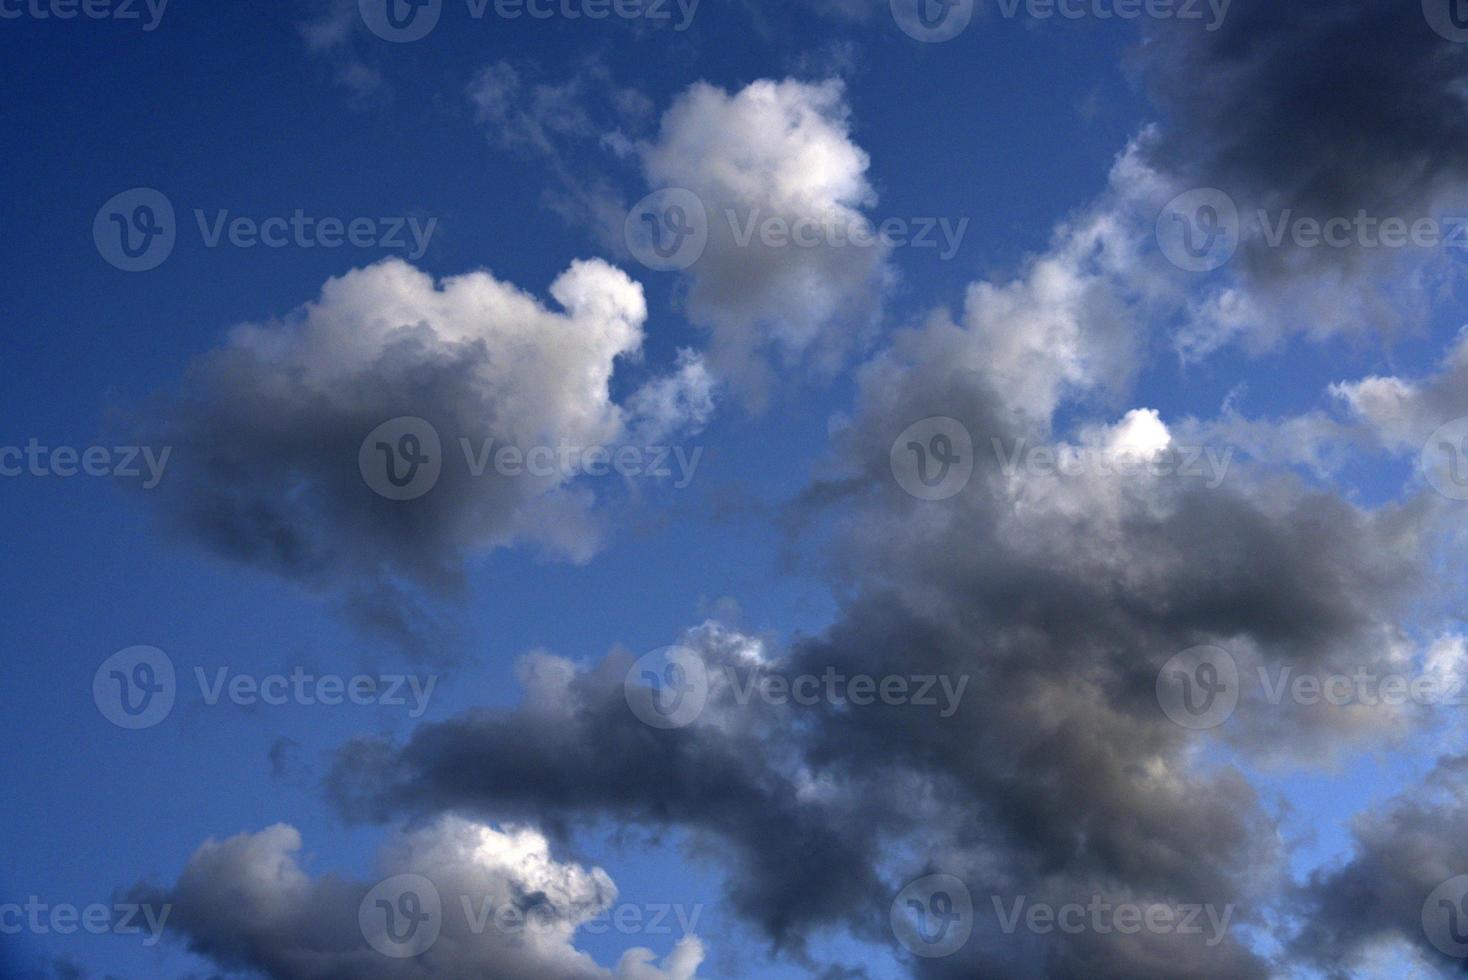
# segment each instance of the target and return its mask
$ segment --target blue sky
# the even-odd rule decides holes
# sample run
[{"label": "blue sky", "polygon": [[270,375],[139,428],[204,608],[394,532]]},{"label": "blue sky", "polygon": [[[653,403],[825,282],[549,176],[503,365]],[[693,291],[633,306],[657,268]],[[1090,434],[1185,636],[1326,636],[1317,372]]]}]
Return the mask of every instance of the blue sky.
[{"label": "blue sky", "polygon": [[[1422,671],[1434,644],[1463,644],[1451,547],[1462,505],[1425,491],[1417,460],[1427,432],[1468,413],[1456,382],[1460,263],[1452,251],[1279,256],[1252,239],[1221,269],[1197,276],[1164,264],[1149,225],[1174,190],[1223,186],[1244,213],[1451,215],[1468,184],[1455,127],[1370,115],[1357,172],[1300,179],[1334,131],[1272,133],[1237,113],[1221,121],[1197,108],[1212,84],[1237,87],[1236,109],[1299,81],[1264,54],[1242,58],[1228,45],[1278,32],[1281,49],[1359,79],[1374,66],[1308,41],[1372,25],[1384,6],[1364,1],[1275,19],[1239,0],[1216,38],[1196,24],[1013,18],[988,4],[956,39],[922,44],[900,30],[886,4],[703,0],[686,31],[638,20],[476,19],[453,0],[424,40],[392,44],[371,34],[353,4],[291,2],[260,10],[172,0],[153,31],[137,21],[39,18],[28,7],[0,22],[9,164],[1,187],[7,290],[0,447],[173,445],[157,489],[121,477],[2,476],[5,736],[0,902],[115,903],[147,885],[183,908],[197,892],[175,885],[205,841],[294,826],[309,876],[375,882],[378,850],[448,814],[547,833],[555,869],[605,868],[623,904],[699,907],[702,966],[623,976],[926,977],[982,966],[1038,976],[1127,967],[1121,952],[1012,941],[984,926],[956,960],[915,959],[885,928],[887,908],[836,903],[779,931],[731,893],[779,905],[719,817],[680,797],[645,812],[615,799],[552,800],[531,776],[500,805],[442,775],[474,768],[469,746],[414,771],[474,711],[520,718],[525,655],[541,650],[576,663],[582,683],[661,646],[692,645],[711,669],[730,634],[793,670],[838,655],[895,604],[909,642],[876,662],[903,674],[963,621],[975,672],[1034,690],[1006,659],[1034,640],[1134,724],[1137,759],[1213,800],[1220,768],[1237,773],[1259,796],[1238,803],[1281,841],[1197,858],[1241,905],[1284,901],[1286,926],[1315,923],[1300,943],[1247,941],[1198,975],[1365,975],[1399,961],[1446,972],[1453,962],[1390,914],[1358,927],[1372,942],[1325,956],[1308,937],[1337,934],[1330,867],[1350,876],[1390,834],[1352,836],[1349,815],[1435,813],[1437,830],[1468,815],[1427,795],[1435,760],[1459,750],[1449,709],[1402,719],[1246,707],[1217,734],[1183,732],[1126,693],[1187,646],[1214,642],[1243,663]],[[409,501],[374,536],[376,499],[336,499],[338,425],[354,418],[251,373],[300,341],[308,302],[342,351],[291,363],[306,374],[352,360],[355,296],[418,288],[354,278],[333,306],[327,282],[408,255],[399,247],[209,247],[194,212],[262,220],[295,214],[433,228],[413,267],[437,281],[482,270],[538,303],[498,313],[487,344],[520,366],[489,391],[430,373],[350,377],[354,403],[493,421],[615,441],[701,449],[692,481],[567,479],[559,487],[506,490],[508,517],[456,502],[419,523]],[[931,804],[904,827],[849,774],[869,768],[898,793],[896,753],[847,758],[831,744],[929,743],[915,727],[863,729],[822,712],[718,727],[735,759],[798,754],[801,820],[818,773],[838,784],[810,825],[855,840],[883,886],[950,868],[972,888],[982,918],[997,888],[1197,897],[1108,852],[1047,865],[1042,845],[1005,831],[975,842],[946,783],[1005,783],[978,761],[914,775]],[[979,456],[1001,435],[1078,445],[1128,438],[1129,411],[1156,409],[1176,444],[1232,445],[1242,471],[1194,512],[1190,489],[1083,487],[1008,510],[964,502],[998,484],[979,478],[956,502],[915,509],[885,465],[886,444],[923,409],[967,423]],[[662,184],[697,184],[717,221],[720,188],[743,187],[770,212],[811,206],[866,221],[967,220],[951,258],[934,249],[710,251],[683,273],[640,265],[616,218]],[[5,976],[318,976],[247,943],[231,955],[229,926],[200,914],[146,947],[134,936],[0,936]],[[206,705],[192,678],[224,667],[244,674],[432,675],[435,687],[421,718],[399,705]],[[107,720],[90,693],[102,661],[135,645],[164,650],[179,671],[179,701],[161,725],[129,732]],[[177,246],[157,269],[132,273],[111,265],[92,237],[99,208],[138,187],[159,190],[174,207]],[[382,820],[351,820],[336,794],[344,746],[366,737],[390,748],[382,771],[419,779],[410,804],[378,799]],[[1027,759],[1045,722],[1002,718],[989,693],[966,726],[932,733],[957,760],[1005,744]],[[1462,47],[1431,32],[1415,11],[1391,28],[1431,82],[1462,81]],[[1276,541],[1318,541],[1329,576],[1274,556],[1245,573],[1211,554],[1246,550],[1261,526]],[[583,931],[566,941],[608,971],[636,945],[668,957],[678,936]],[[719,135],[758,116],[766,83],[796,135],[740,156]],[[1183,339],[1216,327],[1221,293],[1249,307],[1236,331],[1191,352]],[[1191,512],[1186,569],[1144,517]],[[478,305],[424,311],[434,339],[474,326]],[[570,293],[593,297],[579,313],[552,287],[576,260],[599,260]],[[637,336],[615,355],[570,335],[627,328]],[[1154,800],[1130,812],[1109,797],[1096,821],[1144,826]],[[446,628],[402,636],[381,621],[423,611]],[[606,310],[624,295],[617,268],[645,295],[646,317]],[[296,430],[288,462],[261,465],[281,421]],[[1395,402],[1333,384],[1399,378]],[[956,318],[969,347],[946,349],[933,311]],[[1407,189],[1383,177],[1399,159],[1425,160]],[[826,288],[847,304],[836,313],[804,310]],[[1177,611],[1212,589],[1223,611]],[[1061,602],[1095,586],[1099,611]],[[477,489],[451,476],[432,501]],[[1077,520],[1116,512],[1114,534]],[[1000,813],[1024,793],[975,801]],[[1441,879],[1468,871],[1442,853]],[[431,726],[438,741],[402,755]],[[261,325],[243,348],[231,328]]]}]

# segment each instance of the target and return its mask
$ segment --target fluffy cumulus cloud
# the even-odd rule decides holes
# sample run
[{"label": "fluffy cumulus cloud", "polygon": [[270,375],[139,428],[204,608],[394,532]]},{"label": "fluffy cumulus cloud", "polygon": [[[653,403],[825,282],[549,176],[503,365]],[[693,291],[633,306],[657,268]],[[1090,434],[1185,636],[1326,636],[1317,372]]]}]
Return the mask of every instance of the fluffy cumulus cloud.
[{"label": "fluffy cumulus cloud", "polygon": [[[702,82],[690,88],[665,112],[656,138],[638,147],[642,168],[650,188],[679,187],[695,193],[708,215],[709,244],[692,268],[687,312],[713,331],[713,362],[755,397],[766,387],[766,357],[783,366],[805,365],[828,371],[869,337],[893,274],[888,264],[890,248],[879,240],[865,212],[877,199],[867,179],[868,155],[853,141],[842,83],[760,80],[733,94]],[[787,229],[806,229],[807,244],[794,244],[760,231],[768,221]]]},{"label": "fluffy cumulus cloud", "polygon": [[[867,177],[869,158],[853,137],[851,115],[842,81],[758,80],[735,92],[699,82],[677,96],[660,118],[640,91],[618,85],[604,66],[592,60],[562,80],[545,80],[533,65],[498,62],[478,72],[468,90],[478,120],[499,146],[534,154],[545,161],[555,182],[546,203],[618,256],[648,257],[626,233],[629,202],[653,192],[650,215],[665,219],[663,194],[691,192],[706,218],[707,244],[674,262],[685,281],[684,312],[710,334],[710,368],[751,406],[763,406],[781,370],[798,369],[826,378],[870,342],[895,275],[890,249],[867,214],[878,198]],[[621,188],[605,168],[576,162],[587,155],[625,164]],[[681,198],[667,200],[683,208],[687,227],[705,228]]]},{"label": "fluffy cumulus cloud", "polygon": [[[730,902],[789,956],[810,957],[809,939],[834,926],[892,948],[916,976],[1267,977],[1275,966],[1246,933],[1276,926],[1279,903],[1292,893],[1281,814],[1250,782],[1249,763],[1298,765],[1422,731],[1419,706],[1272,702],[1256,678],[1291,672],[1382,674],[1434,668],[1443,651],[1407,625],[1434,586],[1430,570],[1443,511],[1427,493],[1369,508],[1306,479],[1292,469],[1335,433],[1324,415],[1282,425],[1173,418],[1126,402],[1144,332],[1187,297],[1176,276],[1158,264],[1146,209],[1164,204],[1173,187],[1139,140],[1118,158],[1107,194],[1057,228],[1050,246],[1009,278],[973,284],[956,314],[942,309],[898,335],[859,371],[856,410],[834,428],[834,449],[799,510],[845,602],[829,629],[780,649],[709,623],[682,640],[709,681],[708,705],[689,726],[669,732],[644,724],[630,711],[622,684],[633,657],[620,652],[591,667],[537,655],[525,663],[526,698],[519,710],[477,712],[421,729],[404,743],[364,740],[343,748],[329,782],[338,805],[352,817],[389,820],[462,809],[488,819],[536,819],[567,827],[604,820],[688,831],[691,848],[724,858]],[[907,957],[888,926],[888,908],[905,883],[935,872],[959,877],[976,901],[973,938],[948,958]],[[1210,734],[1179,726],[1159,703],[1158,678],[1173,656],[1204,644],[1228,650],[1241,674],[1239,709]],[[1016,903],[1196,908],[1229,923],[1215,931],[1007,931],[995,909]],[[954,709],[840,699],[770,703],[742,686],[755,669],[777,677],[946,677]],[[915,444],[937,460],[960,446],[967,478],[947,500],[928,500],[900,462]],[[1230,431],[1248,434],[1257,449],[1245,460],[1215,454],[1195,476],[1178,469],[1186,442]],[[920,427],[932,418],[952,420],[941,444]],[[1025,465],[1031,448],[1047,449],[1060,466]],[[1123,457],[1153,466],[1106,466]]]},{"label": "fluffy cumulus cloud", "polygon": [[[704,953],[697,936],[682,936],[663,959],[644,947],[627,950],[614,969],[604,968],[574,946],[577,930],[613,908],[618,890],[604,871],[556,861],[544,836],[523,826],[502,829],[449,816],[395,838],[379,857],[380,880],[368,883],[333,875],[313,877],[302,867],[300,833],[286,824],[201,845],[173,886],[135,888],[136,900],[172,905],[170,924],[192,950],[227,971],[247,971],[276,980],[325,980],[344,976],[369,980],[417,980],[432,977],[493,977],[505,980],[695,980]],[[388,925],[378,900],[405,915],[421,916],[422,938],[406,929],[407,920]],[[411,891],[412,905],[399,901]]]},{"label": "fluffy cumulus cloud", "polygon": [[[712,384],[695,356],[685,355],[676,371],[631,396],[635,411],[614,402],[610,389],[617,366],[640,356],[646,308],[641,287],[621,271],[599,260],[576,262],[550,286],[557,309],[484,271],[438,281],[401,260],[390,260],[328,281],[318,298],[279,321],[235,327],[224,346],[196,360],[180,390],[154,407],[139,425],[148,444],[174,446],[172,469],[157,498],[169,519],[188,536],[221,554],[341,596],[378,626],[412,626],[411,595],[452,595],[468,558],[520,542],[554,558],[580,562],[595,554],[604,539],[593,488],[559,447],[615,447],[634,437],[665,437],[708,418]],[[509,447],[527,454],[539,446],[556,449],[556,466],[501,467],[485,454]],[[400,478],[415,471],[412,499],[390,499],[394,488],[381,480],[390,466]],[[381,435],[388,451],[366,443],[379,426],[403,417],[422,421]],[[409,455],[425,459],[423,470],[404,470]]]}]

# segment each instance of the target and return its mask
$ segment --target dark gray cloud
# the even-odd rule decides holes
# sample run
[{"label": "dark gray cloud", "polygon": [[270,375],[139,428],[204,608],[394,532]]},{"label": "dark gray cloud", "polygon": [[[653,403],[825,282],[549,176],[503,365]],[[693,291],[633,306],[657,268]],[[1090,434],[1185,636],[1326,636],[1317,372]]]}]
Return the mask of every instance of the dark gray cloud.
[{"label": "dark gray cloud", "polygon": [[[1294,942],[1294,951],[1335,978],[1358,977],[1372,956],[1397,943],[1415,949],[1424,961],[1451,975],[1468,972],[1465,960],[1435,946],[1424,925],[1424,908],[1441,884],[1468,872],[1468,857],[1462,845],[1468,837],[1468,756],[1443,757],[1424,781],[1378,809],[1357,816],[1353,822],[1354,852],[1344,864],[1312,873],[1300,890],[1300,914],[1305,924]],[[1433,916],[1444,912],[1434,904],[1425,911]]]},{"label": "dark gray cloud", "polygon": [[1265,211],[1272,226],[1288,211],[1297,219],[1416,219],[1461,216],[1468,194],[1468,114],[1462,111],[1468,87],[1468,45],[1448,41],[1432,29],[1420,3],[1389,0],[1309,0],[1287,3],[1235,0],[1217,32],[1178,20],[1154,22],[1137,59],[1163,118],[1140,141],[1146,160],[1179,189],[1217,187],[1233,197],[1243,218],[1244,244],[1232,267],[1246,295],[1231,295],[1187,341],[1203,353],[1239,332],[1251,343],[1265,344],[1295,331],[1323,335],[1340,330],[1394,330],[1420,323],[1453,266],[1449,248],[1363,246],[1352,232],[1346,247],[1275,246],[1266,241],[1256,212]]},{"label": "dark gray cloud", "polygon": [[[709,410],[709,393],[697,358],[684,358],[677,373],[653,382],[625,408],[610,398],[611,377],[620,361],[640,354],[646,309],[640,285],[603,261],[575,262],[550,288],[560,312],[483,271],[437,281],[403,261],[391,260],[330,280],[319,298],[278,322],[237,326],[224,346],[198,359],[178,391],[158,400],[135,425],[143,445],[173,447],[169,470],[150,498],[179,533],[224,557],[283,576],[336,599],[372,632],[399,637],[409,649],[426,649],[443,634],[436,601],[460,594],[466,560],[500,547],[522,544],[553,558],[583,563],[600,548],[604,532],[591,489],[573,483],[578,472],[559,462],[506,471],[491,463],[490,451],[619,446],[645,436],[662,435]],[[414,478],[404,498],[392,497],[386,466]],[[399,451],[407,434],[429,465],[411,469]]]}]

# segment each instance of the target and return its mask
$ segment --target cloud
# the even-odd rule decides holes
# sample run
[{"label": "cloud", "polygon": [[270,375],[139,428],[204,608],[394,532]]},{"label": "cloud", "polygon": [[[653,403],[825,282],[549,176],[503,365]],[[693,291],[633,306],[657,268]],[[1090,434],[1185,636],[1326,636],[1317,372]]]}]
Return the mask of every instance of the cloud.
[{"label": "cloud", "polygon": [[357,0],[304,0],[302,5],[310,9],[310,18],[297,23],[297,30],[309,53],[327,62],[331,67],[334,82],[346,92],[351,103],[359,108],[383,101],[390,96],[390,87],[380,69],[364,56],[358,40],[362,27]]},{"label": "cloud", "polygon": [[[512,712],[481,711],[420,729],[403,745],[367,739],[343,748],[331,778],[332,796],[347,815],[381,820],[461,809],[492,819],[532,819],[567,828],[604,821],[689,831],[698,853],[721,857],[732,905],[786,953],[808,963],[810,938],[833,926],[893,947],[886,909],[904,883],[936,871],[960,877],[985,910],[994,899],[1086,905],[1092,901],[1204,906],[1242,926],[1265,927],[1288,879],[1279,818],[1246,776],[1246,762],[1297,764],[1411,734],[1423,721],[1410,709],[1271,704],[1252,690],[1223,729],[1203,736],[1172,723],[1158,704],[1157,677],[1171,657],[1204,643],[1231,650],[1242,669],[1392,670],[1421,658],[1408,628],[1416,601],[1436,590],[1428,573],[1439,511],[1420,496],[1370,509],[1308,483],[1274,458],[1235,463],[1213,484],[1149,472],[1032,473],[1004,462],[1017,444],[1154,457],[1203,424],[1125,405],[1145,328],[1179,296],[1173,279],[1154,264],[1139,206],[1168,190],[1134,147],[1117,159],[1109,192],[1057,228],[1048,250],[1027,260],[1012,278],[973,284],[958,315],[939,309],[860,368],[855,412],[834,427],[832,452],[797,513],[799,534],[828,570],[843,607],[829,629],[779,650],[711,622],[682,640],[714,679],[707,709],[686,729],[656,732],[631,717],[620,685],[632,658],[619,652],[592,668],[537,656],[527,663],[525,705]],[[909,962],[913,976],[1264,977],[1272,965],[1236,931],[1206,938],[1175,933],[1008,935],[982,915],[970,944],[950,959]],[[759,666],[779,676],[935,676],[967,679],[967,696],[952,715],[901,706],[743,704],[720,679]],[[955,420],[973,444],[969,482],[946,500],[918,499],[893,472],[902,433],[934,416]]]},{"label": "cloud", "polygon": [[[382,884],[360,882],[333,875],[311,878],[299,859],[303,841],[298,831],[286,824],[201,845],[171,888],[139,887],[132,892],[136,901],[171,905],[170,927],[186,937],[189,949],[229,971],[256,971],[275,980],[312,980],[348,976],[365,980],[485,976],[515,980],[694,980],[704,952],[696,936],[684,936],[659,967],[651,950],[629,949],[615,970],[604,969],[573,946],[577,930],[612,908],[619,893],[605,871],[555,861],[545,837],[526,827],[495,828],[450,816],[396,837],[379,857]],[[424,947],[378,949],[371,941],[384,939],[374,928],[372,895],[394,904],[398,876],[415,876],[429,885],[413,885],[419,915],[426,912]]]},{"label": "cloud", "polygon": [[1451,216],[1468,201],[1468,120],[1460,110],[1468,81],[1468,49],[1441,38],[1429,25],[1421,4],[1315,0],[1284,5],[1263,0],[1235,0],[1216,32],[1185,21],[1155,21],[1138,58],[1163,120],[1143,142],[1146,162],[1180,189],[1212,187],[1231,195],[1245,226],[1241,252],[1229,267],[1232,283],[1201,304],[1182,346],[1196,357],[1237,339],[1254,348],[1269,348],[1297,331],[1321,338],[1341,331],[1397,331],[1420,324],[1444,283],[1457,277],[1446,249],[1372,247],[1353,240],[1343,248],[1271,244],[1262,231],[1287,213],[1295,219],[1418,218]]},{"label": "cloud", "polygon": [[[584,563],[604,541],[595,493],[563,468],[473,472],[486,447],[616,446],[640,431],[665,436],[678,429],[685,409],[701,425],[711,407],[698,358],[684,356],[676,374],[631,397],[632,413],[611,399],[611,383],[618,366],[640,356],[646,308],[640,285],[600,260],[573,263],[550,287],[559,310],[484,271],[435,280],[401,260],[389,260],[327,281],[319,298],[278,321],[237,326],[225,345],[194,362],[180,390],[163,399],[137,424],[144,444],[174,446],[173,463],[154,498],[174,528],[218,554],[280,575],[345,601],[361,619],[378,627],[410,631],[424,621],[413,597],[452,597],[461,586],[465,562],[496,549],[522,543],[553,559]],[[403,417],[421,420],[438,436],[440,459],[430,463],[417,499],[387,499],[366,477],[377,467],[405,465],[406,459],[381,459],[367,442],[378,426]],[[414,422],[411,434],[425,446],[430,435]],[[393,454],[401,447],[394,432],[382,441]]]},{"label": "cloud", "polygon": [[[850,242],[875,231],[864,210],[877,202],[866,176],[870,158],[852,139],[844,86],[836,80],[819,83],[760,80],[733,94],[700,82],[678,97],[662,118],[657,137],[638,146],[644,176],[650,188],[678,187],[697,194],[709,216],[708,246],[689,272],[691,283],[687,306],[690,317],[713,331],[712,363],[752,398],[759,399],[770,383],[769,360],[781,367],[806,366],[828,374],[871,337],[894,274],[888,263],[890,247],[881,241],[865,247]],[[829,236],[811,248],[763,243],[757,231],[745,242],[745,231],[772,218],[794,228],[802,221],[841,231],[841,244]]]},{"label": "cloud", "polygon": [[[733,92],[700,82],[678,95],[658,120],[649,99],[636,88],[619,87],[603,64],[590,60],[561,81],[544,81],[534,66],[499,62],[480,70],[468,89],[477,117],[495,143],[534,154],[548,164],[555,183],[546,203],[618,256],[632,255],[624,233],[629,203],[623,187],[641,185],[632,198],[673,188],[695,194],[707,217],[708,244],[686,271],[685,313],[712,336],[708,361],[717,378],[755,408],[765,405],[780,371],[805,370],[826,378],[869,344],[878,326],[885,298],[895,281],[890,245],[881,239],[866,210],[877,202],[867,176],[869,157],[852,138],[850,114],[842,81],[759,80]],[[797,246],[760,233],[765,222],[801,232],[812,241]],[[586,166],[587,153],[627,165],[621,187],[603,167]]]},{"label": "cloud", "polygon": [[1468,871],[1461,844],[1468,831],[1468,756],[1442,757],[1424,781],[1378,808],[1356,817],[1352,824],[1355,851],[1340,865],[1313,872],[1300,889],[1300,913],[1304,923],[1293,943],[1293,951],[1334,978],[1362,975],[1359,971],[1386,947],[1408,947],[1424,966],[1440,968],[1442,975],[1461,973],[1462,960],[1436,948],[1424,928],[1424,907],[1441,884]]}]

